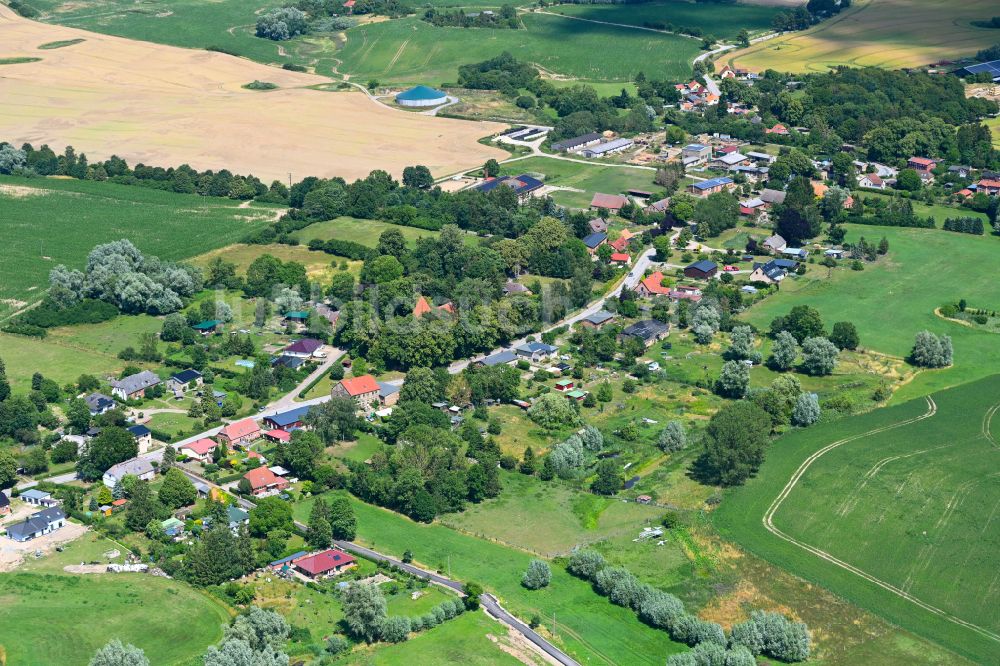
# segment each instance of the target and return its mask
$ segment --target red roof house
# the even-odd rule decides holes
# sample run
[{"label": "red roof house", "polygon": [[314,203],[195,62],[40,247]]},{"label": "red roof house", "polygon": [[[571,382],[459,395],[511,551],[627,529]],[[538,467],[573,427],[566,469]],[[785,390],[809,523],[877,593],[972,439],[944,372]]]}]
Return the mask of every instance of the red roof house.
[{"label": "red roof house", "polygon": [[977,184],[978,189],[992,195],[1000,194],[1000,179],[982,179]]},{"label": "red roof house", "polygon": [[790,133],[786,126],[780,123],[777,123],[772,127],[765,130],[765,134],[789,135]]},{"label": "red roof house", "polygon": [[231,446],[243,446],[253,441],[261,436],[261,430],[257,422],[250,418],[246,418],[239,421],[228,424],[221,430],[218,436],[222,442],[227,443]]},{"label": "red roof house", "polygon": [[605,209],[612,212],[618,212],[627,202],[626,198],[621,195],[612,195],[600,193],[596,193],[592,199],[590,207],[594,209]]},{"label": "red roof house", "polygon": [[349,554],[336,549],[330,549],[318,553],[296,559],[293,563],[294,568],[304,575],[310,578],[324,577],[337,574],[355,563],[355,558]]},{"label": "red roof house", "polygon": [[290,440],[291,434],[283,429],[276,428],[264,433],[264,438],[277,443],[288,443]]},{"label": "red roof house", "polygon": [[936,162],[934,159],[915,156],[908,159],[907,166],[920,172],[924,172],[926,173],[931,171],[936,167]]},{"label": "red roof house", "polygon": [[626,263],[626,264],[630,262],[630,256],[625,253],[615,252],[610,257],[610,262],[613,263]]},{"label": "red roof house", "polygon": [[331,393],[333,397],[344,397],[354,399],[358,406],[358,410],[366,414],[371,414],[379,403],[379,393],[380,387],[372,375],[367,374],[357,377],[343,379],[333,387]]},{"label": "red roof house", "polygon": [[270,495],[275,494],[285,489],[289,486],[289,482],[281,477],[275,474],[266,467],[258,467],[245,473],[243,478],[247,479],[250,484],[253,495],[257,496]]},{"label": "red roof house", "polygon": [[413,317],[418,318],[429,313],[434,312],[452,314],[456,313],[454,306],[450,301],[436,307],[432,307],[428,301],[424,296],[420,296],[415,305],[413,311]]},{"label": "red roof house", "polygon": [[613,241],[607,244],[611,247],[617,252],[622,252],[628,248],[630,237],[624,235]]},{"label": "red roof house", "polygon": [[667,295],[670,293],[670,288],[666,287],[661,284],[664,278],[663,272],[657,271],[642,280],[637,287],[636,291],[642,296]]},{"label": "red roof house", "polygon": [[202,438],[192,442],[178,447],[177,452],[186,455],[186,456],[203,462],[211,460],[211,454],[218,445],[214,440],[207,438]]}]

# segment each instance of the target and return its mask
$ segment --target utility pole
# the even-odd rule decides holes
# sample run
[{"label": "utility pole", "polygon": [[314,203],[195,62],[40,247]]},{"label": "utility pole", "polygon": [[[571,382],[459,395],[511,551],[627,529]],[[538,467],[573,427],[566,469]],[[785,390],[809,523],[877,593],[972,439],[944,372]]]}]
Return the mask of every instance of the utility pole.
[{"label": "utility pole", "polygon": [[290,171],[288,174],[288,180],[289,188],[293,187],[292,186],[292,174]]}]

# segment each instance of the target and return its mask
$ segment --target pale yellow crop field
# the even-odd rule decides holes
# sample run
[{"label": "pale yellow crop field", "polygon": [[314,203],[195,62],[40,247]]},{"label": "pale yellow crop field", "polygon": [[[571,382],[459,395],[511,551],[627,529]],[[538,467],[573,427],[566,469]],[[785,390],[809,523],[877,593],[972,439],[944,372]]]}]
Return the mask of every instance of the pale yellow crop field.
[{"label": "pale yellow crop field", "polygon": [[[47,143],[59,152],[68,144],[92,159],[104,159],[115,153],[129,161],[167,167],[186,163],[198,169],[222,169],[253,174],[265,181],[309,176],[359,178],[378,168],[399,176],[405,166],[421,163],[440,176],[509,155],[503,151],[476,142],[506,126],[433,117],[389,109],[359,92],[326,92],[307,87],[331,82],[325,77],[287,71],[227,55],[142,42],[25,20],[0,4],[0,58],[37,57],[41,61],[0,65],[0,141]],[[241,86],[255,80],[274,82],[281,89],[265,92],[245,90]],[[39,50],[41,44],[83,37],[85,41],[59,49]]]},{"label": "pale yellow crop field", "polygon": [[915,67],[958,57],[974,55],[976,51],[1000,41],[1000,31],[974,27],[972,20],[987,20],[1000,12],[1000,5],[994,0],[856,0],[851,8],[807,31],[792,33],[723,56],[726,62],[759,71],[766,69],[794,72],[821,72],[838,65],[896,68]]}]

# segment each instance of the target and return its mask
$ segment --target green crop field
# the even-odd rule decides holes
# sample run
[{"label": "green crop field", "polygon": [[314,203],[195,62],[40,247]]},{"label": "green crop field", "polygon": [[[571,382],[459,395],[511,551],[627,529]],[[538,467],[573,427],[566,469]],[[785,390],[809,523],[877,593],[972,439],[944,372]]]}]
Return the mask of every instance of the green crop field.
[{"label": "green crop field", "polygon": [[[506,50],[520,58],[562,75],[586,81],[629,81],[641,69],[660,75],[682,77],[690,73],[690,61],[699,51],[699,42],[677,36],[579,21],[549,15],[527,14],[523,17],[526,30],[495,30],[452,28],[438,28],[416,18],[387,21],[357,27],[347,32],[347,42],[337,56],[344,61],[341,71],[350,73],[357,78],[374,78],[384,82],[440,84],[457,81],[457,66],[490,58]],[[617,47],[610,53],[606,46],[613,41]]]},{"label": "green crop field", "polygon": [[[504,606],[520,617],[529,618],[538,613],[550,623],[554,613],[557,625],[555,641],[583,663],[661,664],[668,654],[684,650],[683,646],[671,642],[667,634],[642,624],[631,611],[615,606],[595,593],[587,583],[571,576],[559,565],[552,566],[552,581],[549,587],[536,591],[528,591],[520,585],[520,579],[531,558],[528,553],[463,534],[441,525],[421,525],[389,511],[350,498],[358,520],[358,542],[398,557],[407,549],[411,550],[415,561],[461,580],[475,580],[497,594]],[[306,500],[295,504],[295,518],[307,521],[312,501]]]},{"label": "green crop field", "polygon": [[671,24],[677,28],[700,28],[704,34],[725,39],[734,39],[743,28],[753,33],[769,31],[772,19],[781,9],[775,6],[740,4],[726,6],[724,10],[710,3],[694,3],[683,1],[678,1],[620,4],[575,4],[557,5],[547,11],[591,20],[637,26],[656,27]]},{"label": "green crop field", "polygon": [[118,547],[113,543],[88,533],[65,546],[64,552],[50,555],[41,560],[27,562],[14,573],[0,574],[0,655],[4,650],[7,664],[41,665],[46,664],[85,665],[95,651],[113,637],[142,648],[154,664],[192,666],[201,663],[200,654],[222,637],[222,626],[229,621],[228,610],[209,596],[175,580],[136,574],[69,574],[62,571],[63,566],[93,560],[106,561],[100,553]]},{"label": "green crop field", "polygon": [[597,163],[590,164],[542,157],[530,157],[525,159],[506,162],[502,165],[504,174],[515,175],[526,173],[541,173],[546,175],[544,180],[546,184],[570,189],[553,192],[551,196],[559,204],[575,208],[587,209],[594,193],[618,194],[632,188],[655,192],[658,188],[653,182],[654,170],[623,166],[613,166]]},{"label": "green crop field", "polygon": [[993,419],[1000,400],[1000,376],[994,376],[845,421],[826,424],[787,435],[775,442],[763,468],[745,487],[728,492],[714,519],[722,533],[767,559],[899,624],[980,663],[992,662],[1000,650],[1000,577],[995,562],[1000,536],[993,523],[1000,505],[1000,476],[996,465],[1000,420]]},{"label": "green crop field", "polygon": [[4,261],[0,263],[0,302],[12,306],[38,299],[47,284],[48,272],[59,263],[82,269],[88,253],[95,244],[127,238],[143,251],[167,260],[181,260],[235,241],[272,220],[279,208],[255,204],[242,209],[237,201],[171,193],[139,187],[100,182],[45,178],[30,179],[2,176],[0,180],[0,235],[4,240]]},{"label": "green crop field", "polygon": [[935,307],[964,298],[973,299],[987,309],[1000,308],[1000,283],[993,279],[991,269],[1000,250],[1000,236],[975,236],[932,229],[910,229],[848,225],[848,243],[862,236],[874,241],[885,235],[890,243],[889,256],[857,273],[844,267],[833,271],[830,278],[821,270],[808,277],[784,282],[778,295],[761,302],[749,310],[745,317],[755,325],[766,328],[774,317],[788,312],[793,305],[808,304],[818,309],[829,327],[835,320],[848,319],[855,323],[860,333],[862,346],[901,357],[909,355],[916,332],[925,329],[952,337],[955,350],[953,368],[920,372],[914,380],[897,391],[895,401],[903,400],[980,378],[1000,368],[1000,339],[995,334],[946,321],[934,314]]}]

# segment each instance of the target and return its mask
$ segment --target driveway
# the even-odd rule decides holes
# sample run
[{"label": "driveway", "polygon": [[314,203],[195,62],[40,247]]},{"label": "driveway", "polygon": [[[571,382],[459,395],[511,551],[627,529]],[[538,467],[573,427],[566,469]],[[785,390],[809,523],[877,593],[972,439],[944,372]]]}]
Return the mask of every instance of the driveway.
[{"label": "driveway", "polygon": [[67,522],[63,527],[49,534],[24,542],[16,542],[6,536],[0,537],[0,573],[13,570],[30,557],[34,557],[36,550],[46,554],[50,552],[58,545],[72,541],[78,538],[88,531],[87,527],[77,523]]}]

